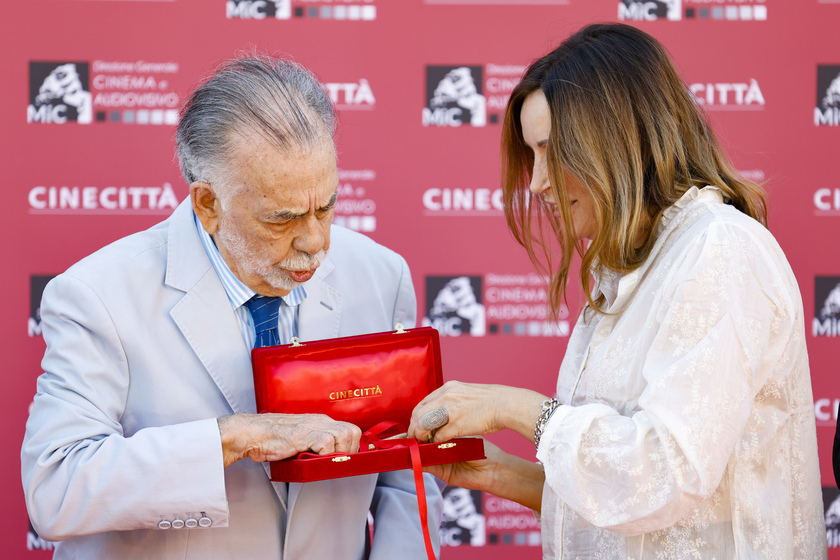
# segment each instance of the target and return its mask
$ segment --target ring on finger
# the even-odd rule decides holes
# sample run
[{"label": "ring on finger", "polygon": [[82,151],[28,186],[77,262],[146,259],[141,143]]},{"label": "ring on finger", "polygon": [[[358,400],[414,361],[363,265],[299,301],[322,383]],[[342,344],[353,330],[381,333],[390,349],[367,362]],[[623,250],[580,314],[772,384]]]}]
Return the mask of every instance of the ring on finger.
[{"label": "ring on finger", "polygon": [[422,428],[431,432],[440,428],[449,422],[449,415],[445,407],[439,407],[425,414],[421,417],[419,422]]}]

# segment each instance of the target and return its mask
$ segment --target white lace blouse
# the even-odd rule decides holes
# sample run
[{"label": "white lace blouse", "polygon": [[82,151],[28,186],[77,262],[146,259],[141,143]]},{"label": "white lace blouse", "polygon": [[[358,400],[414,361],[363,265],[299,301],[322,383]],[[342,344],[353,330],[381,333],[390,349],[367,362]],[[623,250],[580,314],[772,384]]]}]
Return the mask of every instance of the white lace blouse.
[{"label": "white lace blouse", "polygon": [[801,298],[793,273],[776,241],[764,227],[725,203],[720,190],[710,187],[690,190],[664,215],[655,247],[643,266],[630,274],[599,279],[613,315],[582,314],[572,334],[559,373],[557,396],[565,403],[552,416],[543,434],[537,456],[544,465],[546,479],[542,507],[543,557],[557,560],[738,559],[821,560],[827,556],[813,407]]}]

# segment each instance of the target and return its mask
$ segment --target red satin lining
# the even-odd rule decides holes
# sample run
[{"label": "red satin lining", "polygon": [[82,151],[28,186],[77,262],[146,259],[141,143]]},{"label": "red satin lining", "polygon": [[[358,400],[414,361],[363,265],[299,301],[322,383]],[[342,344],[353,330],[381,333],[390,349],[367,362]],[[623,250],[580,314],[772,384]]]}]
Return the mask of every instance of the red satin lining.
[{"label": "red satin lining", "polygon": [[[369,451],[372,444],[375,449],[388,449],[396,447],[408,447],[410,452],[412,469],[414,477],[416,492],[418,499],[418,506],[426,551],[429,560],[436,560],[428,526],[428,510],[418,441],[412,438],[384,439],[405,432],[404,427],[394,422],[387,421],[378,423],[367,431],[363,433],[360,444],[360,452]],[[307,452],[299,454],[298,459],[307,459],[340,456],[346,456],[346,453],[335,453],[322,455]]]}]

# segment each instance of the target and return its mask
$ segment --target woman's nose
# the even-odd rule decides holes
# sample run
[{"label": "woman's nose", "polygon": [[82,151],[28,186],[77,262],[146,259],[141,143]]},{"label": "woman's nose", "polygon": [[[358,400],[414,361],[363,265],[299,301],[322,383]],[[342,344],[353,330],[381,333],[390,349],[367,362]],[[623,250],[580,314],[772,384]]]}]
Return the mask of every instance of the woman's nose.
[{"label": "woman's nose", "polygon": [[541,158],[535,159],[531,181],[529,187],[530,191],[535,194],[540,194],[546,191],[549,187],[549,182],[547,176],[547,168],[545,160]]}]

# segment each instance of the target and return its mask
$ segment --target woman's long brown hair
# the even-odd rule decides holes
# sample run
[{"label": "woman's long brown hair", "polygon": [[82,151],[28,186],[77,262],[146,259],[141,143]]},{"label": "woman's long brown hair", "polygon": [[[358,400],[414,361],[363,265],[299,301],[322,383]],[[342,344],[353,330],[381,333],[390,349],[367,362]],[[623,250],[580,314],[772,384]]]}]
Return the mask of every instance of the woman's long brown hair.
[{"label": "woman's long brown hair", "polygon": [[[660,43],[643,31],[624,24],[594,24],[579,30],[552,52],[532,63],[508,101],[502,133],[502,164],[505,216],[516,241],[524,246],[537,269],[550,274],[549,307],[555,315],[566,299],[567,282],[574,252],[581,255],[580,279],[588,304],[603,314],[604,299],[593,300],[590,282],[592,272],[602,272],[604,268],[623,273],[637,269],[650,254],[662,213],[694,185],[720,187],[730,204],[766,226],[767,210],[763,188],[739,176],[727,159],[716,138]],[[547,167],[551,187],[560,215],[559,220],[528,190],[535,156],[523,139],[520,114],[524,100],[535,91],[543,91],[550,109],[551,123],[547,149]],[[587,248],[576,238],[563,171],[576,178],[592,197],[598,231]],[[559,258],[551,249],[555,238],[560,248]]]}]

